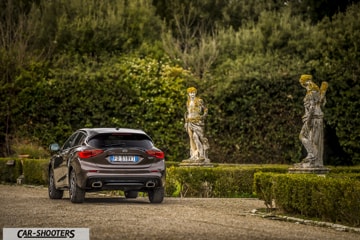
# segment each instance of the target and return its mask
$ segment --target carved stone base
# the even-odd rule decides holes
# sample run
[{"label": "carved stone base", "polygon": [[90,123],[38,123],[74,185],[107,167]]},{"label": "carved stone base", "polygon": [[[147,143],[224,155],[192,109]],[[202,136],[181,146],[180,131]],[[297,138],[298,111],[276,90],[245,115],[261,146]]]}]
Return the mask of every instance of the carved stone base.
[{"label": "carved stone base", "polygon": [[24,179],[24,175],[23,174],[21,175],[17,178],[17,184],[21,185],[22,183],[23,185]]},{"label": "carved stone base", "polygon": [[289,168],[288,171],[290,173],[310,174],[324,175],[328,173],[329,173],[330,169],[323,167],[315,167],[303,168],[296,167],[292,168]]},{"label": "carved stone base", "polygon": [[179,165],[179,166],[192,167],[196,166],[197,168],[198,166],[205,167],[213,167],[213,165],[214,164],[210,163],[210,160],[200,159],[196,160],[190,159],[185,159],[187,160],[183,160]]}]

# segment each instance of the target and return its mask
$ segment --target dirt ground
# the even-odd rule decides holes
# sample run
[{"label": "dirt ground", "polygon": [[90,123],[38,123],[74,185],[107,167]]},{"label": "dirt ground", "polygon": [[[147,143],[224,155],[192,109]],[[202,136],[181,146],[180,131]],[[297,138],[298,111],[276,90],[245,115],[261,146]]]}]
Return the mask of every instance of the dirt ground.
[{"label": "dirt ground", "polygon": [[24,228],[90,228],[90,240],[101,239],[181,239],[243,239],[308,239],[317,240],[321,239],[334,240],[344,239],[351,240],[360,240],[360,233],[339,231],[331,228],[307,225],[284,221],[271,220],[252,213],[253,210],[265,207],[262,201],[254,199],[228,198],[166,198],[162,204],[150,204],[147,198],[141,197],[131,200],[120,197],[112,197],[97,193],[87,193],[84,204],[72,204],[69,200],[67,192],[62,200],[49,200],[47,193],[47,188],[36,186],[0,185],[0,223],[1,239],[3,227]]}]

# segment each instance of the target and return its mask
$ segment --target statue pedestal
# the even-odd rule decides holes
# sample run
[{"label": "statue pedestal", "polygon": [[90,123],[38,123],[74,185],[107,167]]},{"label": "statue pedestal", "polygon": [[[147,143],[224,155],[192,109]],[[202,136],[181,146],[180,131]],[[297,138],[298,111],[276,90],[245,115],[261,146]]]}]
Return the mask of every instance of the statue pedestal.
[{"label": "statue pedestal", "polygon": [[294,168],[289,168],[288,171],[289,173],[306,174],[311,174],[324,175],[328,173],[329,173],[330,169],[323,167],[312,167],[304,168],[292,167]]},{"label": "statue pedestal", "polygon": [[199,160],[185,159],[187,160],[183,160],[179,165],[179,166],[186,167],[213,167],[213,165],[209,160],[207,161],[203,160]]}]

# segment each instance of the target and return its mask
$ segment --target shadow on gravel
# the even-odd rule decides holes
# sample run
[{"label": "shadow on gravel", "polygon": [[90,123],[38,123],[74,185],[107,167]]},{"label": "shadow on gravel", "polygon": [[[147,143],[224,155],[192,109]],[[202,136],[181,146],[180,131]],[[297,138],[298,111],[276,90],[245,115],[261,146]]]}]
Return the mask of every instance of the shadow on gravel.
[{"label": "shadow on gravel", "polygon": [[119,204],[150,204],[150,202],[146,199],[139,198],[135,199],[128,199],[121,197],[103,197],[99,198],[93,197],[88,197],[90,198],[85,198],[85,200],[83,204],[89,203],[94,204],[114,203]]},{"label": "shadow on gravel", "polygon": [[[166,204],[166,203],[165,199],[164,202],[159,204],[151,204],[148,199],[147,197],[139,197],[135,199],[127,199],[124,197],[109,197],[103,196],[105,197],[92,196],[90,196],[85,198],[84,202],[79,205],[90,204],[123,204],[130,205],[128,204],[147,205],[161,205]],[[69,198],[67,197],[63,197],[60,201],[71,203]],[[60,200],[56,200],[54,201],[58,201]]]}]

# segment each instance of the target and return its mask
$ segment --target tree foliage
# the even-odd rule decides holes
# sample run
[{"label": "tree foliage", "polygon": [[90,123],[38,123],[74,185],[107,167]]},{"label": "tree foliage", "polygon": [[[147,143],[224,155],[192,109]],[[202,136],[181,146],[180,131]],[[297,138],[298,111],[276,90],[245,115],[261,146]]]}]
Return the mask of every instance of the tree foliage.
[{"label": "tree foliage", "polygon": [[329,81],[325,111],[325,164],[360,164],[360,131],[358,119],[359,99],[359,44],[360,34],[359,14],[360,6],[357,0],[339,1],[320,0],[288,1],[272,0],[250,1],[212,0],[200,1],[126,0],[104,1],[63,0],[55,1],[35,0],[31,1],[15,0],[5,0],[0,3],[0,137],[1,155],[10,155],[13,151],[11,143],[20,138],[31,139],[45,146],[54,141],[62,142],[71,131],[83,127],[115,126],[141,128],[150,133],[171,160],[181,160],[188,157],[188,138],[183,126],[187,87],[194,86],[210,108],[205,130],[210,142],[210,160],[217,162],[242,163],[292,163],[300,160],[302,153],[301,143],[298,139],[303,111],[302,100],[305,94],[298,81],[301,74],[313,74],[315,82]]},{"label": "tree foliage", "polygon": [[52,142],[57,141],[64,142],[66,137],[74,130],[84,127],[126,127],[143,129],[151,135],[156,143],[172,157],[184,149],[183,139],[178,134],[182,129],[182,119],[181,100],[186,99],[183,90],[186,79],[191,78],[191,74],[179,67],[169,65],[169,61],[165,59],[159,60],[150,58],[120,57],[113,57],[100,60],[80,56],[76,59],[70,58],[63,58],[58,60],[42,79],[37,79],[33,76],[41,77],[41,73],[35,68],[24,70],[17,79],[17,83],[22,89],[18,95],[18,101],[27,104],[20,104],[16,112],[16,122],[18,135],[26,132],[26,137],[37,136],[41,142]]}]

